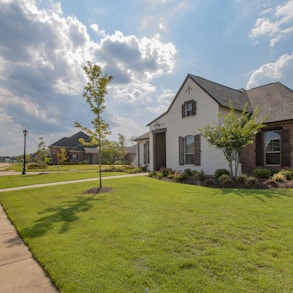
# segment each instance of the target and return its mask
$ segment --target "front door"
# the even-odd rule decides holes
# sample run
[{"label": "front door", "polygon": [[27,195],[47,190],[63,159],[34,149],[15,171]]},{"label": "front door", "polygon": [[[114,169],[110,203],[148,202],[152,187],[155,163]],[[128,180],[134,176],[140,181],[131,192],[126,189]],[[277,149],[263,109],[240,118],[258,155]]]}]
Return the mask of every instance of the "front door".
[{"label": "front door", "polygon": [[153,147],[154,153],[154,168],[155,170],[159,170],[163,167],[166,167],[166,134],[165,132],[162,132],[158,133],[154,133],[154,149]]}]

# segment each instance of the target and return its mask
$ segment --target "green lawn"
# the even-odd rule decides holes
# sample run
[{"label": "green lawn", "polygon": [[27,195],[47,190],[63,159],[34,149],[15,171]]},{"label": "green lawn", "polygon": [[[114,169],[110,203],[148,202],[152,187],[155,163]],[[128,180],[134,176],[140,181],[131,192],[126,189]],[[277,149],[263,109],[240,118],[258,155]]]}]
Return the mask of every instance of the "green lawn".
[{"label": "green lawn", "polygon": [[[63,165],[48,165],[47,168],[43,169],[28,169],[29,163],[27,163],[26,167],[26,171],[27,173],[32,172],[36,172],[41,171],[39,172],[45,171],[43,172],[50,171],[61,171],[59,172],[66,171],[77,171],[75,170],[82,171],[95,171],[99,170],[99,165],[95,164],[91,164]],[[10,165],[6,168],[1,171],[13,171],[22,172],[24,166],[20,163],[15,163],[17,164],[12,164]],[[108,169],[111,167],[108,165],[102,165],[102,169]],[[120,167],[120,165],[113,165],[116,167]]]},{"label": "green lawn", "polygon": [[[36,174],[32,174],[28,173],[25,175],[18,175],[0,176],[0,188],[8,188],[12,187],[29,185],[56,182],[75,180],[90,178],[97,178],[97,182],[99,179],[99,173],[96,171],[77,171],[79,172],[73,171],[75,172],[44,173]],[[102,177],[124,175],[127,173],[121,172],[102,172]]]},{"label": "green lawn", "polygon": [[95,195],[83,194],[95,183],[86,183],[43,188],[6,193],[0,193],[0,201],[35,256],[44,267],[61,292],[293,292],[293,189],[255,190],[215,189],[181,184],[169,183],[145,177],[104,180],[104,186],[114,187],[113,192]]}]

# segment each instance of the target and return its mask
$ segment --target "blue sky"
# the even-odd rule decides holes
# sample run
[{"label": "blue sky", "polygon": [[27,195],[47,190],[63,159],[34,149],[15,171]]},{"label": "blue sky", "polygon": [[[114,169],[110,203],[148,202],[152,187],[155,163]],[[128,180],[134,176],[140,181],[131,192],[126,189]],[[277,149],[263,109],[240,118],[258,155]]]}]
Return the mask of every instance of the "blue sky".
[{"label": "blue sky", "polygon": [[0,142],[0,155],[20,155],[23,150],[23,129],[28,129],[27,144],[28,153],[36,151],[40,136],[48,145],[65,136],[69,136],[78,131],[74,126],[74,120],[86,126],[90,126],[90,121],[93,117],[88,105],[82,97],[82,93],[85,82],[82,66],[89,60],[102,66],[103,72],[113,76],[106,98],[106,109],[103,117],[110,125],[111,134],[108,139],[118,140],[118,133],[123,134],[127,140],[140,135],[147,131],[146,124],[165,111],[174,97],[187,74],[191,73],[233,88],[250,88],[277,81],[293,89],[293,0],[140,0],[85,0],[81,1],[75,0],[0,0],[0,134],[2,138]]}]

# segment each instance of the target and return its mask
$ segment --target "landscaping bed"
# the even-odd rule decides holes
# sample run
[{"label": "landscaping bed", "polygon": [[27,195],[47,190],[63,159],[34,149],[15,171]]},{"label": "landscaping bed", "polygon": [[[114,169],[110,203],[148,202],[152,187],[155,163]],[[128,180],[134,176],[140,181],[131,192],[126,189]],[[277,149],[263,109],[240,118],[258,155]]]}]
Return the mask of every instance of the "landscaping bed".
[{"label": "landscaping bed", "polygon": [[243,174],[240,175],[235,178],[231,178],[228,171],[224,169],[217,169],[214,176],[209,175],[205,175],[203,171],[199,172],[187,169],[183,172],[179,172],[168,168],[164,168],[159,171],[149,172],[149,177],[151,177],[171,182],[177,182],[185,184],[197,185],[202,186],[220,188],[232,188],[247,189],[251,188],[256,189],[285,188],[293,188],[293,170],[281,170],[277,172],[273,170],[263,169],[256,169],[252,175],[250,176]]}]

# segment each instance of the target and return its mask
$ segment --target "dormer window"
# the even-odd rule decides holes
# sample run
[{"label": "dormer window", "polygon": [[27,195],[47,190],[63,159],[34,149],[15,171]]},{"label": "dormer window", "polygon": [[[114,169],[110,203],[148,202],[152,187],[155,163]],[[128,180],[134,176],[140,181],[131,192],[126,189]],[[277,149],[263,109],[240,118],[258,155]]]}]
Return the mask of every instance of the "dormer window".
[{"label": "dormer window", "polygon": [[182,118],[187,117],[193,116],[196,115],[196,101],[192,100],[191,100],[184,102],[184,104],[182,106]]}]

